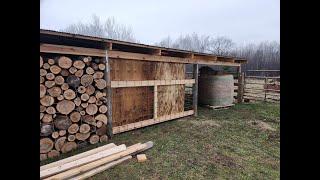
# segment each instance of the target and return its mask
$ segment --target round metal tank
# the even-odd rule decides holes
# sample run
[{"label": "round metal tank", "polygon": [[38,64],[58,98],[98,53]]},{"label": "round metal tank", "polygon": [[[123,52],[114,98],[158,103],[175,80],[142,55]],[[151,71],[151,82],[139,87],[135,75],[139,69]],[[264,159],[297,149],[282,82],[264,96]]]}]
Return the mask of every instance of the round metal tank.
[{"label": "round metal tank", "polygon": [[198,91],[199,99],[199,103],[204,105],[217,106],[224,106],[229,105],[233,103],[234,86],[234,82],[233,75],[226,74],[222,75],[204,74],[200,74],[199,81]]}]

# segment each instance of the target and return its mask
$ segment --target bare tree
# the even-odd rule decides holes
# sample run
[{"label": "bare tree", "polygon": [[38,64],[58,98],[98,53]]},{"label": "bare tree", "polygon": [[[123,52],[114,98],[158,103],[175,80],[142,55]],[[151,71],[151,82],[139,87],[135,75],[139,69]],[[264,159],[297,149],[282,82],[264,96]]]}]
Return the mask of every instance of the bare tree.
[{"label": "bare tree", "polygon": [[230,55],[231,52],[235,45],[235,43],[230,39],[224,36],[219,36],[215,38],[213,38],[211,39],[209,47],[209,51],[216,55]]}]

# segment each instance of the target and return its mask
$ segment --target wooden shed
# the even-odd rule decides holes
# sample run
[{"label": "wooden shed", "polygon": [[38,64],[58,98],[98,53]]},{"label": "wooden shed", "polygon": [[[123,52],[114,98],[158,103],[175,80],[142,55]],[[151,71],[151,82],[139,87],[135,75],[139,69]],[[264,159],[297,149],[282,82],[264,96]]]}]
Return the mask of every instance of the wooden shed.
[{"label": "wooden shed", "polygon": [[[197,114],[198,65],[200,64],[238,67],[238,72],[242,71],[239,66],[247,61],[245,59],[194,52],[182,50],[140,44],[96,37],[45,30],[40,29],[40,54],[45,55],[49,54],[69,56],[86,56],[104,58],[106,65],[104,76],[106,83],[106,89],[107,99],[106,103],[107,109],[107,130],[108,136],[126,131],[143,127],[178,118]],[[191,74],[186,74],[186,66],[190,64],[193,70]]]}]

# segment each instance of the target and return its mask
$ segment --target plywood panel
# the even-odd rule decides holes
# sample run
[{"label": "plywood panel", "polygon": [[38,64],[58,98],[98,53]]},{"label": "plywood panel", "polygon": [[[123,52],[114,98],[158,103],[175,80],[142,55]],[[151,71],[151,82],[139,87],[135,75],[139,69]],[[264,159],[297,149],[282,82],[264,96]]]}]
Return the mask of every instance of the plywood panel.
[{"label": "plywood panel", "polygon": [[158,86],[158,108],[157,113],[158,111],[158,117],[165,116],[163,115],[168,115],[177,113],[185,111],[184,110],[184,102],[185,94],[184,89],[185,91],[185,85],[166,85],[164,86]]},{"label": "plywood panel", "polygon": [[176,80],[185,79],[185,64],[172,63],[168,63],[158,62],[159,63],[155,63],[155,80]]}]

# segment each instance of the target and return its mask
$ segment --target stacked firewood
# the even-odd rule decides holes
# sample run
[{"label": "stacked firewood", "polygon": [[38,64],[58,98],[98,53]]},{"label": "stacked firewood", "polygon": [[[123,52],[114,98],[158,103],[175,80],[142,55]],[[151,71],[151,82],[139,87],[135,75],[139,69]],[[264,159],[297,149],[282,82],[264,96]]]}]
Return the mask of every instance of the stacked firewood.
[{"label": "stacked firewood", "polygon": [[51,158],[70,151],[84,144],[94,144],[100,142],[106,142],[108,138],[106,135],[107,115],[106,82],[104,77],[105,75],[106,63],[103,58],[81,57],[72,58],[64,56],[54,57],[44,57],[40,56],[40,160]]}]

